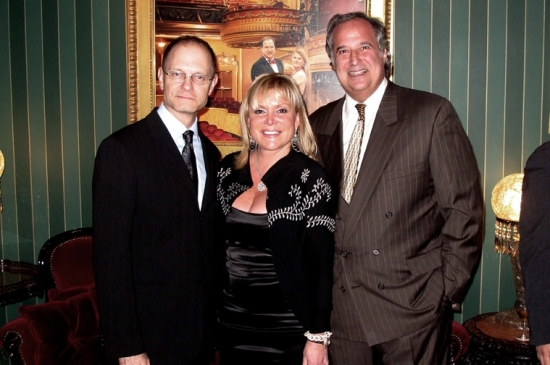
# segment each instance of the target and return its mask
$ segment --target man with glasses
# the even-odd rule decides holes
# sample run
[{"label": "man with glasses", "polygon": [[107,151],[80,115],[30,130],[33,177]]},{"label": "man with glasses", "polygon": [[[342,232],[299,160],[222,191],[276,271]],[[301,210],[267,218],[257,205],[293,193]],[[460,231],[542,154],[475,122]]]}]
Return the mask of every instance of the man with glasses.
[{"label": "man with glasses", "polygon": [[145,118],[114,133],[102,142],[97,153],[93,181],[94,258],[102,340],[106,361],[120,364],[163,365],[207,364],[212,349],[213,297],[213,247],[215,227],[215,169],[220,157],[219,151],[198,129],[197,112],[204,107],[217,82],[215,54],[208,43],[196,37],[183,36],[172,41],[165,51],[162,65],[158,71],[159,82],[164,95],[164,102]]}]

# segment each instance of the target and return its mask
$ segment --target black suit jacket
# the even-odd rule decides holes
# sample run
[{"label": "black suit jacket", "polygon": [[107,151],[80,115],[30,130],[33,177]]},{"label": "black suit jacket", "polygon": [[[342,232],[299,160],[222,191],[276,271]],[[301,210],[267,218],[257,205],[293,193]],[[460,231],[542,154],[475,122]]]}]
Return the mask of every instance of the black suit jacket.
[{"label": "black suit jacket", "polygon": [[[466,287],[476,267],[481,249],[483,203],[479,173],[472,148],[455,111],[450,102],[434,94],[403,88],[389,82],[381,101],[362,162],[350,204],[340,199],[337,211],[335,237],[336,247],[334,272],[332,330],[337,336],[374,345],[410,334],[424,327],[437,318],[442,305],[461,301]],[[318,143],[323,165],[332,181],[335,191],[339,192],[343,173],[342,110],[344,102],[343,98],[317,110],[310,118]]]},{"label": "black suit jacket", "polygon": [[113,134],[102,142],[97,153],[93,182],[94,258],[101,328],[106,356],[111,359],[147,352],[152,364],[189,364],[195,359],[202,343],[210,343],[211,295],[213,276],[212,272],[215,211],[215,169],[220,156],[216,147],[200,132],[207,174],[202,210],[198,206],[196,195],[191,187],[192,180],[176,145],[155,109],[144,119]]},{"label": "black suit jacket", "polygon": [[[253,82],[258,76],[264,74],[275,73],[275,72],[267,60],[263,56],[254,63],[251,69],[251,78]],[[275,61],[278,68],[280,74],[284,74],[284,68],[283,64],[280,60],[275,58]]]},{"label": "black suit jacket", "polygon": [[530,332],[530,344],[535,345],[541,345],[550,343],[550,318],[548,314],[550,307],[550,164],[550,142],[546,142],[538,148],[529,158],[525,166],[519,230],[520,234],[519,253],[525,288],[525,296],[529,318]]}]

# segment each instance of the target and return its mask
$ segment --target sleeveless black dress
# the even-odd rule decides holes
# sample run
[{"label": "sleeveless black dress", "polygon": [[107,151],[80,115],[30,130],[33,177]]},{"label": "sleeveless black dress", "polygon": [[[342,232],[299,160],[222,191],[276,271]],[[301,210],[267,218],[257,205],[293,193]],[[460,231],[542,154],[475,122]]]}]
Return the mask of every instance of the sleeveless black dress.
[{"label": "sleeveless black dress", "polygon": [[224,290],[224,304],[220,314],[221,331],[220,346],[220,360],[222,365],[265,364],[275,364],[298,365],[302,364],[302,355],[306,340],[303,334],[304,330],[284,299],[274,267],[271,248],[267,214],[252,214],[232,208],[226,218],[226,267],[229,279]]}]

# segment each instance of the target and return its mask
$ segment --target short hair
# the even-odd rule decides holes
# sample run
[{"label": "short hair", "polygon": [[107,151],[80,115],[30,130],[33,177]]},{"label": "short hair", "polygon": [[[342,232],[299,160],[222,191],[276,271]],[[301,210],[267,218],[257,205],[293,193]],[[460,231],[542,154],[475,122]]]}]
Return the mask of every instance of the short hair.
[{"label": "short hair", "polygon": [[188,35],[184,35],[179,37],[172,40],[166,48],[163,54],[162,65],[162,69],[166,72],[165,68],[165,64],[167,59],[174,47],[178,45],[182,45],[195,44],[203,47],[207,51],[209,55],[211,60],[212,72],[212,77],[216,72],[216,64],[217,60],[214,52],[210,45],[205,41],[198,37]]},{"label": "short hair", "polygon": [[309,122],[306,106],[304,100],[297,84],[290,76],[276,73],[262,74],[255,80],[243,99],[240,110],[239,115],[243,145],[241,152],[237,155],[235,163],[236,168],[242,168],[248,163],[249,159],[250,136],[247,121],[250,110],[258,107],[258,98],[281,100],[289,103],[299,117],[300,123],[297,131],[298,141],[298,146],[301,152],[311,158],[316,159],[317,147],[312,129]]},{"label": "short hair", "polygon": [[[380,51],[383,56],[384,51],[389,52],[388,48],[388,43],[386,31],[384,24],[380,19],[368,16],[362,12],[351,12],[344,14],[335,14],[329,21],[327,28],[327,32],[325,49],[332,63],[334,63],[333,44],[333,37],[335,29],[340,25],[351,20],[358,19],[363,20],[372,26],[375,33],[376,40]],[[385,63],[385,68],[386,76],[390,73],[390,67],[389,54]]]},{"label": "short hair", "polygon": [[272,40],[275,46],[276,43],[274,38],[270,36],[266,36],[262,38],[259,43],[259,47],[262,48],[265,41],[270,40]]}]

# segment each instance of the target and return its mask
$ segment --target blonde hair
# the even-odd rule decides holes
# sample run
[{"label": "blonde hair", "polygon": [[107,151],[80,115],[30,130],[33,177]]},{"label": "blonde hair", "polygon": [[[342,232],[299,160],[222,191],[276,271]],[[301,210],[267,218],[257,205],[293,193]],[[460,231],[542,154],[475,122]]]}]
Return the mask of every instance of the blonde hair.
[{"label": "blonde hair", "polygon": [[298,146],[301,152],[312,159],[316,159],[317,146],[314,135],[309,122],[306,107],[301,93],[295,81],[290,76],[274,73],[261,75],[255,80],[243,99],[240,110],[239,115],[243,145],[241,152],[236,157],[235,165],[237,169],[242,168],[248,163],[250,151],[250,135],[247,121],[249,116],[250,110],[258,107],[258,99],[262,98],[269,100],[273,98],[287,102],[293,107],[299,118],[300,123],[296,132],[298,139]]},{"label": "blonde hair", "polygon": [[300,56],[303,60],[304,63],[302,67],[306,73],[307,74],[309,75],[309,69],[308,60],[304,52],[304,51],[296,49],[296,50],[292,52],[291,56],[292,56],[296,53],[300,55]]}]

